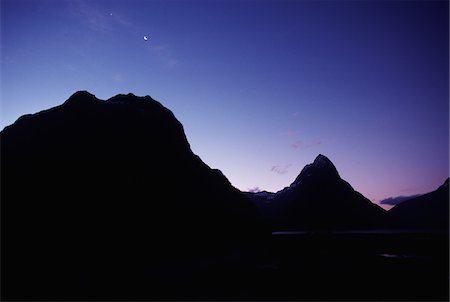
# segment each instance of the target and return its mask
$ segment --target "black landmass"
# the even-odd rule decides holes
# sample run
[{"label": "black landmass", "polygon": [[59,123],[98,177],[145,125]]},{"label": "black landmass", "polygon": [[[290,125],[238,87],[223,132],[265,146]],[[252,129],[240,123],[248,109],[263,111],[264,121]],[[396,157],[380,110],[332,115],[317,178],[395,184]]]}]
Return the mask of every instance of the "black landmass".
[{"label": "black landmass", "polygon": [[421,229],[448,230],[449,228],[449,178],[438,188],[435,191],[410,199],[399,204],[390,209],[389,212],[403,228]]},{"label": "black landmass", "polygon": [[325,155],[318,155],[314,162],[306,166],[291,185],[276,193],[261,192],[247,194],[255,203],[259,209],[261,214],[271,226],[273,231],[302,230],[320,230],[325,231],[393,228],[394,222],[385,210],[371,202],[361,194],[353,189],[349,183],[341,179],[333,163]]},{"label": "black landmass", "polygon": [[255,206],[239,191],[232,186],[221,172],[210,168],[192,153],[181,125],[170,111],[149,97],[137,97],[131,94],[116,96],[104,102],[87,92],[76,92],[63,105],[32,115],[23,116],[11,126],[5,128],[1,133],[2,197],[2,239],[5,279],[4,293],[10,297],[58,297],[70,293],[86,295],[120,294],[121,287],[129,292],[146,277],[146,272],[165,261],[170,263],[174,259],[187,262],[230,254],[237,248],[243,249],[261,238],[265,232]]},{"label": "black landmass", "polygon": [[[59,106],[31,115],[24,115],[1,132],[1,300],[337,300],[448,300],[448,229],[411,225],[411,213],[427,213],[422,221],[427,221],[448,205],[448,183],[436,191],[398,205],[388,212],[373,204],[341,178],[330,160],[322,154],[306,166],[291,185],[279,192],[244,193],[234,188],[220,171],[209,167],[191,151],[181,124],[168,109],[148,96],[118,95],[104,101],[85,91],[79,91]],[[441,222],[448,225],[448,215]]]}]

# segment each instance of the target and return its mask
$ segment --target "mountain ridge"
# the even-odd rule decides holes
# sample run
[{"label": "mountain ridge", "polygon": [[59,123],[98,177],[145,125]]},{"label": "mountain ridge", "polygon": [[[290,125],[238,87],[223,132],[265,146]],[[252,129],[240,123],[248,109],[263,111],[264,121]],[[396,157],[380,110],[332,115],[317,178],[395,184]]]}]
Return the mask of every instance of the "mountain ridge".
[{"label": "mountain ridge", "polygon": [[373,203],[361,194],[353,189],[349,183],[342,179],[331,160],[323,154],[319,154],[311,164],[306,165],[292,183],[287,187],[275,193],[262,194],[254,193],[247,193],[257,206],[261,214],[272,227],[272,231],[289,230],[301,230],[318,229],[322,230],[345,229],[387,228],[391,225],[390,218],[384,209]]},{"label": "mountain ridge", "polygon": [[[32,114],[23,116],[0,132],[1,182],[2,298],[20,300],[55,300],[170,299],[230,297],[303,297],[309,298],[324,289],[323,276],[334,272],[324,286],[346,287],[360,280],[360,293],[370,291],[375,279],[371,270],[378,270],[378,258],[369,257],[369,269],[352,256],[361,250],[361,237],[341,233],[338,237],[328,236],[336,230],[375,230],[389,226],[391,214],[374,205],[342,178],[329,158],[320,153],[311,164],[305,166],[290,186],[276,192],[244,193],[235,188],[220,170],[211,168],[192,152],[181,123],[170,110],[148,96],[140,97],[130,94],[119,94],[104,101],[85,91],[78,91],[60,105]],[[308,235],[288,238],[270,232],[311,230]],[[341,242],[350,253],[350,258],[342,258]],[[340,265],[342,260],[351,266],[346,275],[341,272],[350,267]],[[362,242],[373,243],[376,238],[369,236]],[[319,272],[315,264],[328,263]],[[397,292],[410,287],[409,282]],[[299,281],[307,288],[298,288]],[[329,258],[335,252],[341,256]],[[365,278],[372,278],[368,286]],[[442,187],[448,190],[448,181]]]},{"label": "mountain ridge", "polygon": [[341,179],[341,178],[336,168],[332,162],[329,158],[321,154],[320,154],[314,159],[313,163],[309,164],[304,167],[300,173],[296,178],[292,184],[297,184],[307,177],[311,176],[312,173],[316,174],[320,173],[328,178],[336,178]]},{"label": "mountain ridge", "polygon": [[[117,96],[103,102],[88,92],[77,92],[61,105],[20,118],[14,123],[0,132],[1,164],[1,183],[2,279],[8,280],[7,295],[21,300],[36,297],[54,298],[74,292],[74,299],[93,296],[107,297],[110,292],[123,291],[133,293],[133,288],[145,280],[151,282],[153,267],[174,259],[181,263],[190,263],[194,258],[219,255],[230,257],[233,250],[250,249],[269,233],[258,215],[256,207],[240,191],[233,187],[223,173],[206,165],[191,149],[181,124],[171,111],[149,97],[137,97],[131,94]],[[179,263],[179,271],[188,274],[193,273]],[[142,286],[139,291],[149,290]]]},{"label": "mountain ridge", "polygon": [[[272,231],[278,231],[311,229],[310,226],[296,223],[286,226],[281,224],[279,217],[285,221],[294,220],[298,222],[305,219],[305,215],[318,215],[311,212],[292,214],[299,211],[298,207],[305,211],[305,199],[311,199],[311,196],[305,198],[303,193],[299,193],[299,186],[305,186],[305,181],[310,183],[307,187],[315,186],[317,190],[327,190],[327,186],[337,181],[346,191],[354,191],[353,195],[380,213],[384,212],[383,223],[361,227],[376,229],[402,228],[418,230],[422,228],[448,230],[449,177],[434,191],[407,197],[388,211],[377,204],[370,201],[362,194],[354,190],[349,183],[340,178],[339,174],[331,160],[322,154],[319,154],[312,163],[306,165],[290,185],[276,192],[261,191],[257,192],[244,192],[258,207],[262,216],[272,225]],[[321,198],[312,197],[317,202],[322,202]],[[320,229],[324,226],[317,226],[314,227]]]},{"label": "mountain ridge", "polygon": [[402,227],[420,229],[436,229],[443,230],[448,232],[449,228],[449,177],[436,190],[414,197],[394,206],[389,211],[390,214],[397,219]]}]

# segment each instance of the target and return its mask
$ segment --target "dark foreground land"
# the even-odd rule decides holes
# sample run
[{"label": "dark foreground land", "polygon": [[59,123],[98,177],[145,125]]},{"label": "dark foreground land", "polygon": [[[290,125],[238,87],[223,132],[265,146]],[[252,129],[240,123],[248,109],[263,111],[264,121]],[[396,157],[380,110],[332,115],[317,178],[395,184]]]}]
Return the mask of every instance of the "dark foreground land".
[{"label": "dark foreground land", "polygon": [[275,233],[262,254],[236,256],[236,259],[223,262],[205,264],[203,268],[197,266],[188,282],[182,278],[175,282],[157,286],[158,290],[154,292],[159,298],[173,297],[179,299],[192,299],[259,300],[364,300],[445,301],[449,299],[449,282],[448,233],[418,232],[359,233],[355,232],[339,233],[294,233]]},{"label": "dark foreground land", "polygon": [[[316,300],[320,301],[331,300],[383,301],[387,300],[420,301],[449,301],[449,284],[448,233],[436,232],[372,232],[308,233],[288,232],[273,234],[268,242],[257,248],[240,249],[223,255],[209,256],[182,255],[183,251],[176,252],[182,257],[170,258],[162,255],[132,268],[129,272],[140,272],[136,275],[127,275],[128,269],[122,269],[124,275],[122,281],[104,279],[106,274],[98,273],[104,280],[97,280],[98,286],[92,286],[95,276],[84,276],[87,286],[83,287],[83,277],[79,285],[71,288],[78,291],[63,292],[61,288],[55,288],[53,292],[47,292],[28,297],[25,291],[15,298],[19,300],[184,300],[223,300],[230,301],[253,300]],[[121,266],[111,262],[112,271],[119,272]]]},{"label": "dark foreground land", "polygon": [[267,289],[266,297],[296,299],[319,300],[406,300],[410,301],[421,300],[448,300],[449,287],[448,234],[423,232],[386,232],[382,233],[370,232],[348,232],[331,234],[324,233],[308,234],[279,234],[273,236],[271,256],[273,263],[269,277],[274,286]]}]

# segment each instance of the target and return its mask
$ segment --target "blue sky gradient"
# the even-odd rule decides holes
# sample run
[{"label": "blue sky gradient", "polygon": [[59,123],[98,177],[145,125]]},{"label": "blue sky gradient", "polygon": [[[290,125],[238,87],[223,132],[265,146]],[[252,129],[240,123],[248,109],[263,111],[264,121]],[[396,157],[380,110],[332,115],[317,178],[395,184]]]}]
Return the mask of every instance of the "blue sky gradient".
[{"label": "blue sky gradient", "polygon": [[1,128],[14,122],[19,116],[59,105],[77,90],[87,90],[103,100],[121,92],[151,96],[170,109],[183,124],[192,149],[211,167],[220,169],[236,188],[276,191],[290,184],[305,165],[321,153],[333,160],[341,176],[356,189],[375,202],[388,197],[424,193],[435,189],[449,176],[449,1],[169,1],[1,0]]}]

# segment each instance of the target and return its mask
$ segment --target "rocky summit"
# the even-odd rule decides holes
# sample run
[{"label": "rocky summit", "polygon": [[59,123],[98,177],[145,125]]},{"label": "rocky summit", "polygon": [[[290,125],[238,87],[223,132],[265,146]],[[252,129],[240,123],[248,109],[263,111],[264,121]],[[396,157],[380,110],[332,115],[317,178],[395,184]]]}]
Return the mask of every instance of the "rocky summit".
[{"label": "rocky summit", "polygon": [[388,213],[380,207],[371,202],[361,194],[353,189],[350,184],[341,178],[332,161],[320,153],[316,158],[313,163],[306,165],[290,186],[275,193],[262,195],[247,193],[258,207],[262,215],[271,226],[273,231],[294,230],[342,230],[379,229],[391,226],[391,220]]}]

